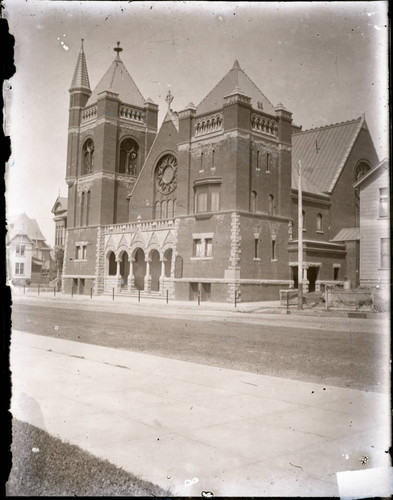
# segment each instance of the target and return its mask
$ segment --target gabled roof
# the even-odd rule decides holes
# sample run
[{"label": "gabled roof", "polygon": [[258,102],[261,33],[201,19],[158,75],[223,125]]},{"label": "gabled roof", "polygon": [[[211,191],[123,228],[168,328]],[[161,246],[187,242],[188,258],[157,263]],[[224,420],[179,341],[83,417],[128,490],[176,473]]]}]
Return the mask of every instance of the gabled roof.
[{"label": "gabled roof", "polygon": [[81,49],[78,58],[73,77],[70,89],[81,89],[90,90],[90,86],[87,68],[86,60],[83,48],[83,38],[82,40]]},{"label": "gabled roof", "polygon": [[170,110],[168,110],[166,115],[163,121],[163,123],[170,121],[173,123],[178,133],[179,129],[179,118],[178,114]]},{"label": "gabled roof", "polygon": [[25,213],[22,214],[8,217],[7,223],[9,228],[8,238],[11,239],[17,234],[22,235],[27,235],[31,240],[36,241],[45,241],[45,238],[42,233],[35,219],[30,219]]},{"label": "gabled roof", "polygon": [[263,105],[263,111],[269,114],[275,114],[275,109],[272,104],[264,95],[241,68],[237,60],[236,60],[232,68],[207,95],[200,103],[197,107],[196,114],[198,115],[208,113],[222,108],[224,103],[224,97],[228,96],[237,88],[247,96],[251,98],[251,104],[256,110],[258,101]]},{"label": "gabled roof", "polygon": [[[364,115],[358,119],[304,131],[292,135],[292,163],[293,167],[292,172],[296,169],[297,162],[301,159],[302,171],[302,177],[312,186],[321,193],[330,193],[332,192],[362,127],[365,126]],[[292,187],[297,190],[297,175],[292,175]]]},{"label": "gabled roof", "polygon": [[349,241],[360,240],[360,228],[342,228],[336,236],[332,239],[329,241],[336,242],[340,242]]},{"label": "gabled roof", "polygon": [[58,196],[52,208],[51,212],[53,213],[61,211],[67,211],[68,205],[68,199],[69,198],[65,197]]},{"label": "gabled roof", "polygon": [[364,175],[355,183],[353,187],[356,188],[360,186],[362,184],[372,176],[379,170],[385,169],[388,170],[389,168],[389,162],[387,158],[385,158],[375,167],[370,170]]},{"label": "gabled roof", "polygon": [[97,102],[98,96],[101,92],[106,91],[117,93],[121,102],[133,105],[143,107],[145,102],[145,100],[126,68],[119,55],[118,49],[114,49],[117,51],[117,56],[107,71],[93,91],[86,105],[87,106]]}]

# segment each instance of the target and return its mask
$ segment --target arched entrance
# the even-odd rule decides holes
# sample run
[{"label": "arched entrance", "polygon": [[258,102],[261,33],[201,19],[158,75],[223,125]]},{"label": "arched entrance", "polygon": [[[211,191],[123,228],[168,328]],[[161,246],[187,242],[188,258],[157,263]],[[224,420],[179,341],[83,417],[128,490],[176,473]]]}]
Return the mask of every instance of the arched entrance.
[{"label": "arched entrance", "polygon": [[172,249],[167,249],[164,254],[165,264],[165,277],[170,277],[172,260]]},{"label": "arched entrance", "polygon": [[115,253],[112,251],[110,251],[107,256],[108,264],[108,276],[115,276],[116,274],[117,267]]},{"label": "arched entrance", "polygon": [[127,252],[123,251],[121,255],[120,269],[121,281],[121,288],[127,288],[128,279],[129,271],[129,263],[128,256]]},{"label": "arched entrance", "polygon": [[155,250],[152,250],[150,254],[151,263],[150,263],[151,285],[151,290],[154,291],[159,291],[159,281],[161,268],[159,251]]},{"label": "arched entrance", "polygon": [[145,255],[143,250],[139,248],[135,254],[135,260],[133,268],[135,288],[138,290],[144,290],[144,279],[146,272],[146,266]]}]

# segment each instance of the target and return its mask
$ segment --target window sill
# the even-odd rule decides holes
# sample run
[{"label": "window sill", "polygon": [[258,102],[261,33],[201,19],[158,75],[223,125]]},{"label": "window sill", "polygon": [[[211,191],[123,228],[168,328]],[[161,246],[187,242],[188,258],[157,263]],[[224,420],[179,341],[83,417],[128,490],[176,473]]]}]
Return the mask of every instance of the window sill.
[{"label": "window sill", "polygon": [[318,234],[324,234],[324,231],[318,230],[315,232]]},{"label": "window sill", "polygon": [[256,258],[254,257],[253,261],[256,262],[261,262],[261,258]]},{"label": "window sill", "polygon": [[87,262],[87,259],[74,259],[73,261],[78,263],[81,262]]},{"label": "window sill", "polygon": [[388,220],[389,218],[389,216],[387,215],[383,216],[380,216],[376,219],[379,220]]},{"label": "window sill", "polygon": [[271,262],[278,262],[278,259],[271,259]]},{"label": "window sill", "polygon": [[213,257],[190,257],[190,260],[193,261],[209,261],[213,260]]}]

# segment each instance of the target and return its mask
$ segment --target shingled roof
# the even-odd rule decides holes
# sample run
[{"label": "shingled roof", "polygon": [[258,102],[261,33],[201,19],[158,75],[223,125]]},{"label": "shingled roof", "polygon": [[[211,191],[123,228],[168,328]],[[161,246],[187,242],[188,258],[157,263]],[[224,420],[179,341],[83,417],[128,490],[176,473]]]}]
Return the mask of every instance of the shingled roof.
[{"label": "shingled roof", "polygon": [[8,238],[11,239],[17,235],[27,235],[31,240],[38,241],[45,241],[45,238],[42,233],[40,229],[36,220],[30,218],[24,213],[16,216],[10,216],[7,222],[9,229]]},{"label": "shingled roof", "polygon": [[118,51],[116,57],[107,71],[93,91],[86,105],[90,105],[97,102],[99,94],[104,91],[108,91],[116,93],[119,95],[119,99],[124,103],[141,107],[144,107],[145,99],[133,80],[120,57],[119,52]]},{"label": "shingled roof", "polygon": [[73,77],[70,89],[81,89],[90,90],[90,85],[88,73],[87,68],[86,60],[83,47],[83,40],[82,38],[81,49],[78,58]]},{"label": "shingled roof", "polygon": [[197,107],[196,114],[199,115],[208,113],[222,108],[224,103],[224,97],[228,96],[237,88],[247,96],[251,98],[251,105],[256,109],[258,102],[262,104],[264,113],[275,114],[275,110],[272,104],[264,95],[241,68],[237,60],[236,60],[231,69],[206,96]]},{"label": "shingled roof", "polygon": [[292,135],[292,163],[293,167],[292,172],[292,189],[298,189],[297,180],[296,167],[298,160],[301,160],[302,168],[302,173],[304,186],[302,185],[303,190],[317,194],[325,193],[330,194],[333,190],[337,180],[346,162],[361,129],[365,124],[364,116],[357,119],[304,131]]}]

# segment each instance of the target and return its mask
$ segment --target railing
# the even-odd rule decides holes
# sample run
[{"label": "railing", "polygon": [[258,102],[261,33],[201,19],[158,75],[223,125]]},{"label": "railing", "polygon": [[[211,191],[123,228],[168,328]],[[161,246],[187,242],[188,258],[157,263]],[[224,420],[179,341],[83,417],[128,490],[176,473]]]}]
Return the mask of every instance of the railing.
[{"label": "railing", "polygon": [[277,136],[278,128],[277,124],[274,120],[267,117],[263,115],[252,113],[251,118],[251,126],[252,130],[270,135],[275,137]]},{"label": "railing", "polygon": [[104,234],[136,232],[139,231],[165,230],[170,229],[174,227],[174,219],[167,219],[165,220],[147,221],[143,222],[139,221],[135,222],[122,224],[110,225],[104,227]]},{"label": "railing", "polygon": [[119,113],[119,117],[125,119],[140,122],[144,122],[144,119],[145,115],[143,111],[132,108],[131,107],[122,105],[120,108]]},{"label": "railing", "polygon": [[92,106],[82,111],[82,123],[93,120],[97,118],[97,106]]},{"label": "railing", "polygon": [[198,136],[222,130],[222,126],[223,120],[222,115],[218,113],[198,120],[195,124],[195,136]]}]

